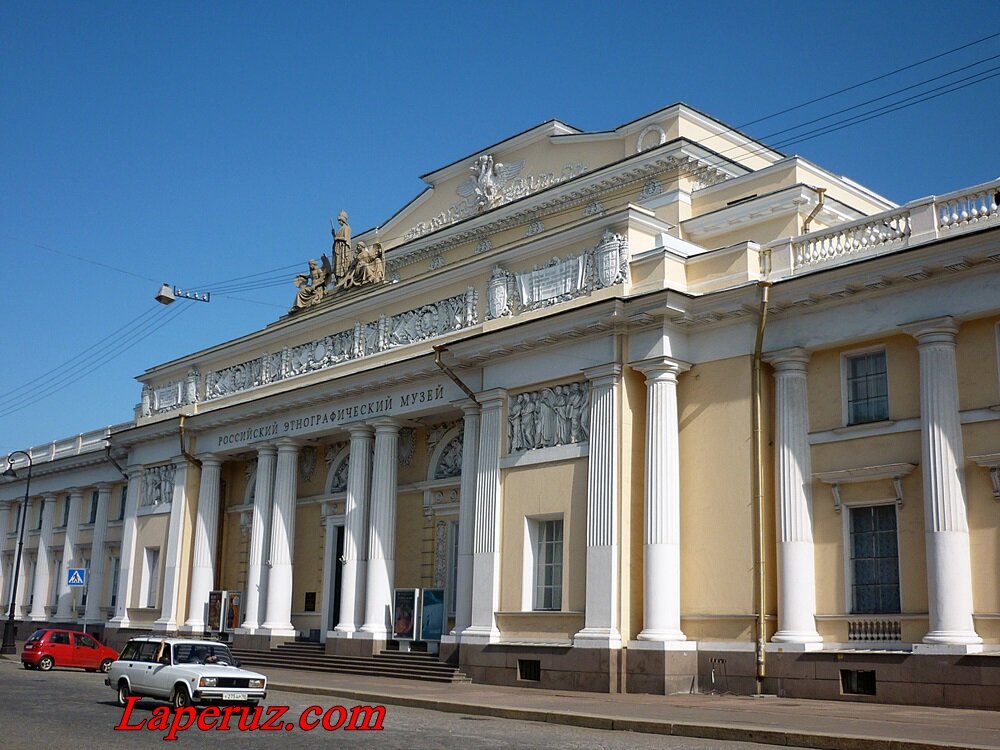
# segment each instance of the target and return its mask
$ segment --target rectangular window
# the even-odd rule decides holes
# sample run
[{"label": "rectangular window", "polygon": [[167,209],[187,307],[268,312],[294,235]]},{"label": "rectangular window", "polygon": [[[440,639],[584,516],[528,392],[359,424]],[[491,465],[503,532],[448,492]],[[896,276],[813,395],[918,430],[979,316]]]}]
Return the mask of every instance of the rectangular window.
[{"label": "rectangular window", "polygon": [[89,523],[92,524],[96,523],[98,509],[99,495],[99,491],[93,490],[91,498],[91,502],[89,518]]},{"label": "rectangular window", "polygon": [[37,524],[35,528],[37,530],[41,530],[42,525],[45,503],[43,499],[38,505],[38,511]]},{"label": "rectangular window", "polygon": [[90,585],[90,561],[86,558],[82,558],[81,565],[86,571],[86,585],[80,589],[81,594],[80,599],[80,606],[86,608],[88,593]]},{"label": "rectangular window", "polygon": [[64,498],[63,513],[62,527],[64,528],[68,526],[71,507],[71,501],[69,496]]},{"label": "rectangular window", "polygon": [[31,561],[30,568],[30,575],[27,582],[28,604],[29,609],[33,607],[34,595],[34,583],[37,572],[37,557]]},{"label": "rectangular window", "polygon": [[887,420],[889,416],[888,403],[888,387],[886,357],[885,350],[846,357],[847,410],[848,424],[853,425]]},{"label": "rectangular window", "polygon": [[60,590],[62,583],[66,576],[66,572],[62,567],[62,560],[61,556],[56,556],[53,561],[53,569],[55,572],[54,580],[50,581],[51,589],[51,602],[52,606],[57,606],[59,597]]},{"label": "rectangular window", "polygon": [[18,503],[16,506],[16,518],[13,532],[12,533],[16,535],[20,531],[20,527],[23,507],[23,503]]},{"label": "rectangular window", "polygon": [[150,608],[156,607],[157,603],[158,587],[157,588],[158,576],[159,548],[147,547],[144,551],[143,582],[142,583],[142,601],[139,606]]},{"label": "rectangular window", "polygon": [[118,515],[117,520],[123,520],[125,516],[127,499],[127,493],[128,489],[127,485],[123,485],[120,495],[119,507],[119,511]]},{"label": "rectangular window", "polygon": [[116,606],[120,572],[120,559],[117,555],[111,558],[111,569],[112,573],[111,578],[111,583],[109,605],[113,610]]},{"label": "rectangular window", "polygon": [[884,614],[900,612],[899,576],[896,508],[894,504],[850,508],[850,537],[852,588],[852,614]]},{"label": "rectangular window", "polygon": [[560,610],[562,606],[562,562],[563,520],[537,521],[537,535],[535,547],[534,584],[534,595],[533,610]]},{"label": "rectangular window", "polygon": [[457,574],[458,556],[459,526],[457,521],[453,521],[448,523],[448,546],[447,577],[446,581],[447,593],[447,614],[454,617],[456,613],[457,591]]}]

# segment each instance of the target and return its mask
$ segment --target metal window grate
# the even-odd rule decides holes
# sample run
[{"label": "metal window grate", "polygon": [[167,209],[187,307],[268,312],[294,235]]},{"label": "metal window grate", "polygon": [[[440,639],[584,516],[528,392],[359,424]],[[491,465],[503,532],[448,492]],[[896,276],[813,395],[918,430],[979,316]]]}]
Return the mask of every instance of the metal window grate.
[{"label": "metal window grate", "polygon": [[540,682],[541,678],[541,673],[540,660],[534,660],[518,659],[518,679],[520,680]]}]

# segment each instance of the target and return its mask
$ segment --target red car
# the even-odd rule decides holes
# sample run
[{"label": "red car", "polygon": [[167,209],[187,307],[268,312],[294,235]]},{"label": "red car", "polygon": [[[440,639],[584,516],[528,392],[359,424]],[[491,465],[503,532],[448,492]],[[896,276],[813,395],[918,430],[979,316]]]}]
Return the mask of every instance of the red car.
[{"label": "red car", "polygon": [[112,662],[117,659],[118,653],[113,649],[102,644],[88,634],[75,631],[52,629],[39,629],[28,638],[21,655],[22,665],[27,669],[51,670],[53,666],[81,668],[92,672],[96,671],[107,672]]}]

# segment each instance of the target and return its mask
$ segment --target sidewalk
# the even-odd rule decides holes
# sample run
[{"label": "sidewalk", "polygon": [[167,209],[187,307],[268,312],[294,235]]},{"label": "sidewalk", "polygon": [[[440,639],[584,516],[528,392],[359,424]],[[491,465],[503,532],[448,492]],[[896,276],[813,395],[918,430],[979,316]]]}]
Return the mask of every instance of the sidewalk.
[{"label": "sidewalk", "polygon": [[432,710],[605,729],[838,750],[915,750],[951,748],[1000,748],[1000,712],[848,702],[708,695],[613,695],[492,686],[466,683],[446,684],[290,670],[268,669],[269,688],[345,699],[370,704],[384,703]]}]

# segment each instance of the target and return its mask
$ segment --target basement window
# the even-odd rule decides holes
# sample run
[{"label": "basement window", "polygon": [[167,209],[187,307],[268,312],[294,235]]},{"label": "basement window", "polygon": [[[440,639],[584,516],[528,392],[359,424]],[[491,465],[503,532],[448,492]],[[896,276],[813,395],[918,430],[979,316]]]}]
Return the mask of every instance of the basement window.
[{"label": "basement window", "polygon": [[518,659],[518,680],[540,682],[541,676],[540,660]]},{"label": "basement window", "polygon": [[876,672],[873,670],[840,670],[841,680],[842,694],[847,695],[876,695]]}]

